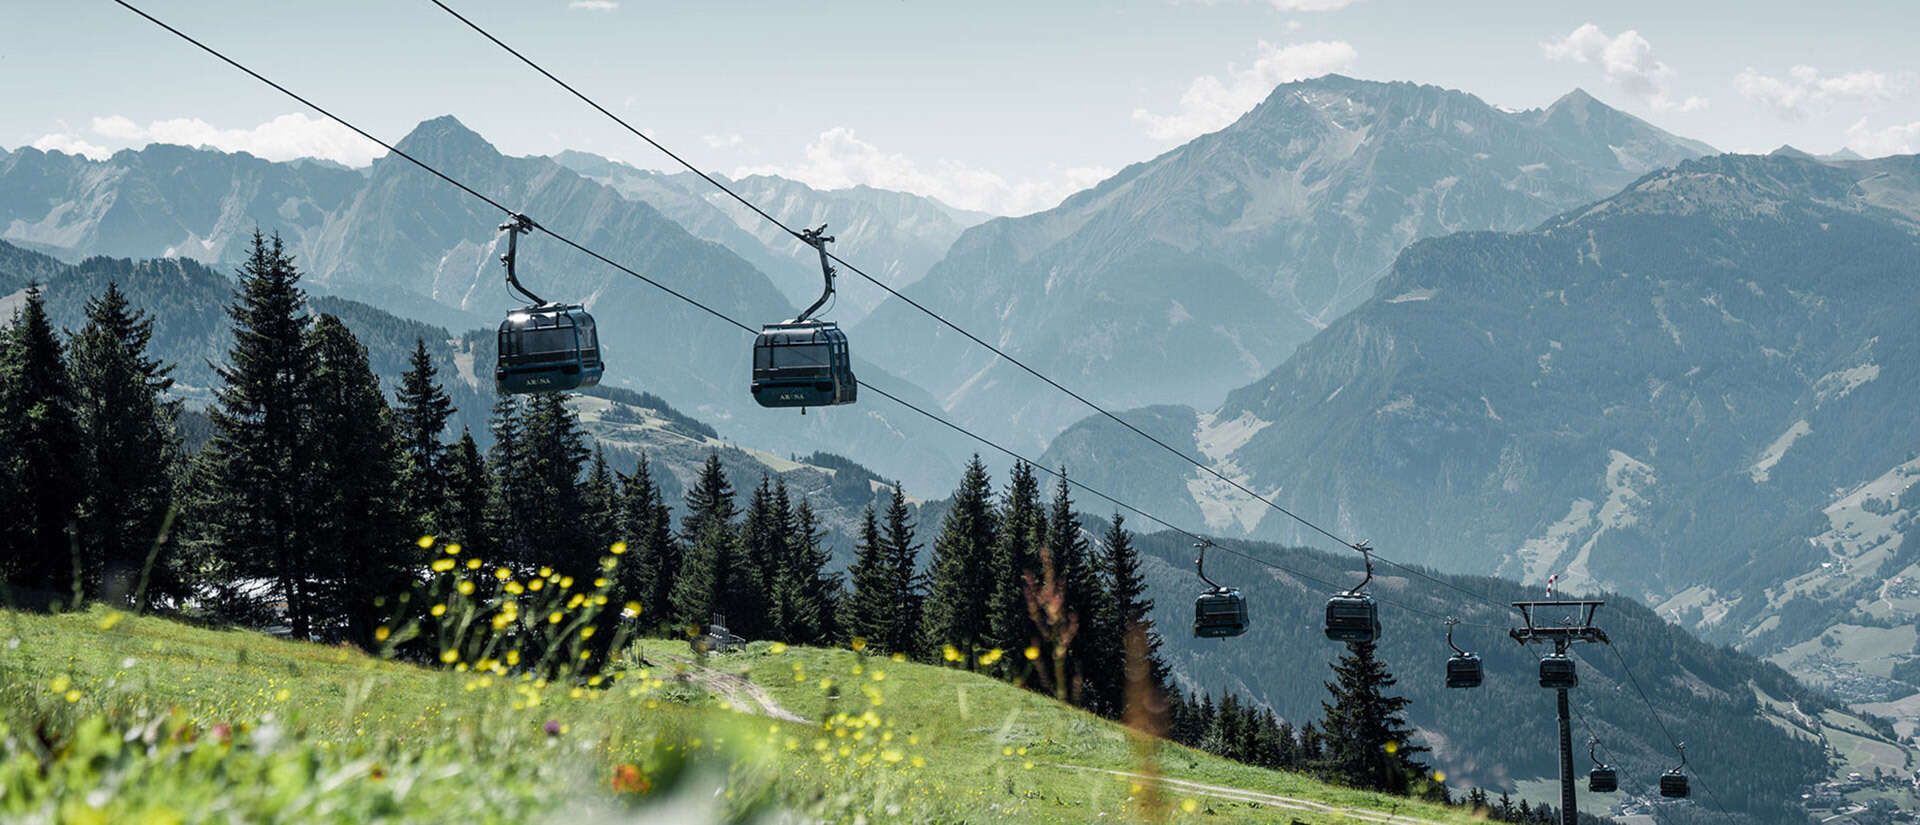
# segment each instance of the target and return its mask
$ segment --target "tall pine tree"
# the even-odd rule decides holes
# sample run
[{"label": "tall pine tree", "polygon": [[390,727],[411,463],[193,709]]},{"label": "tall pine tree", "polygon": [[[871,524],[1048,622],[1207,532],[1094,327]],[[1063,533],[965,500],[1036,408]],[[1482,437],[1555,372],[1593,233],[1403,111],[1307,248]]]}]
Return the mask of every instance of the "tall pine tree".
[{"label": "tall pine tree", "polygon": [[796,510],[792,560],[784,582],[789,591],[785,597],[791,641],[802,644],[825,645],[840,639],[839,616],[841,600],[841,576],[829,570],[830,554],[823,541],[825,535],[809,502],[803,496]]},{"label": "tall pine tree", "polygon": [[899,608],[895,569],[886,543],[882,537],[874,508],[870,504],[864,512],[856,544],[856,558],[850,570],[852,591],[845,606],[843,620],[846,632],[852,637],[874,645],[882,645],[889,636]]},{"label": "tall pine tree", "polygon": [[976,453],[966,469],[934,543],[923,631],[927,650],[940,650],[944,644],[957,647],[967,668],[973,669],[980,649],[992,646],[989,609],[995,581],[993,567],[998,525],[992,499],[992,487],[985,466]]},{"label": "tall pine tree", "polygon": [[528,487],[514,518],[522,521],[528,537],[539,548],[528,562],[551,567],[585,581],[595,577],[606,545],[601,538],[590,535],[581,475],[590,453],[565,393],[546,393],[532,396],[527,402],[523,418],[525,430],[521,465],[518,469]]},{"label": "tall pine tree", "polygon": [[724,614],[729,621],[753,620],[743,612],[753,610],[756,606],[731,602],[729,597],[739,594],[742,589],[740,582],[754,574],[744,569],[749,563],[749,557],[740,550],[733,489],[717,454],[710,454],[694,486],[687,491],[681,531],[685,549],[679,574],[673,582],[670,598],[675,623],[690,628],[704,628],[714,614]]},{"label": "tall pine tree", "polygon": [[154,329],[152,317],[132,307],[114,281],[86,304],[86,325],[72,340],[72,378],[76,392],[76,415],[85,452],[86,492],[80,506],[81,544],[87,557],[88,591],[114,602],[143,610],[154,595],[176,598],[186,595],[174,558],[165,552],[167,526],[173,505],[179,447],[176,426],[180,403],[165,397],[173,382],[168,376],[171,368],[147,356]]},{"label": "tall pine tree", "polygon": [[[1036,641],[1035,626],[1030,614],[1026,588],[1028,579],[1039,577],[1039,547],[1044,539],[1045,519],[1040,500],[1040,488],[1032,467],[1023,462],[1014,465],[1002,506],[990,569],[992,579],[987,601],[988,637],[992,646],[1008,651],[1022,650]],[[1003,660],[1003,668],[1010,674],[1022,659],[1010,656]]]},{"label": "tall pine tree", "polygon": [[1428,769],[1414,757],[1428,749],[1414,744],[1402,713],[1411,700],[1386,693],[1397,681],[1377,657],[1374,643],[1349,643],[1348,650],[1334,665],[1335,680],[1326,684],[1332,701],[1323,703],[1325,717],[1322,727],[1324,737],[1322,770],[1337,781],[1355,787],[1405,796],[1418,783],[1424,787]]},{"label": "tall pine tree", "polygon": [[421,533],[444,532],[436,517],[444,511],[449,482],[444,473],[442,458],[446,450],[440,438],[455,410],[451,400],[438,383],[436,366],[422,339],[417,338],[408,369],[402,376],[397,395],[396,422],[408,461],[406,481],[407,508]]},{"label": "tall pine tree", "polygon": [[582,486],[583,532],[591,540],[596,552],[600,552],[624,536],[620,497],[615,477],[606,459],[604,449],[596,445],[593,451],[593,457]]},{"label": "tall pine tree", "polygon": [[646,626],[657,626],[670,616],[670,593],[680,569],[681,545],[673,538],[670,512],[658,485],[654,482],[648,457],[643,453],[634,474],[622,478],[622,505],[629,551],[622,563],[620,578],[625,599],[641,603]]},{"label": "tall pine tree", "polygon": [[461,436],[447,452],[443,466],[444,490],[439,512],[435,518],[436,529],[450,541],[464,544],[476,556],[496,558],[498,545],[489,526],[488,515],[493,495],[493,479],[486,462],[470,432],[463,428]]},{"label": "tall pine tree", "polygon": [[918,570],[918,558],[921,547],[915,540],[916,528],[902,486],[895,482],[884,518],[882,537],[890,561],[893,591],[896,595],[894,619],[882,643],[886,650],[914,655],[925,651],[917,645],[922,639],[920,629],[924,611],[925,593],[922,579]]},{"label": "tall pine tree", "polygon": [[1042,634],[1049,638],[1040,661],[1053,673],[1055,694],[1079,703],[1099,704],[1099,693],[1087,694],[1087,678],[1099,669],[1117,664],[1106,657],[1117,650],[1119,642],[1099,622],[1096,608],[1106,596],[1091,547],[1073,509],[1070,488],[1062,470],[1046,518],[1046,538],[1042,548],[1043,591],[1035,601],[1036,622],[1044,613],[1051,628]]},{"label": "tall pine tree", "polygon": [[78,507],[85,478],[80,427],[75,414],[75,398],[61,342],[49,322],[40,286],[29,286],[25,301],[0,340],[0,443],[0,475],[0,562],[10,582],[57,599],[79,594],[83,583],[75,580]]},{"label": "tall pine tree", "polygon": [[374,610],[376,597],[405,592],[419,560],[403,493],[407,462],[378,378],[371,372],[366,349],[338,318],[321,314],[309,330],[310,348],[315,358],[315,371],[310,386],[310,439],[316,454],[304,505],[312,511],[308,580],[312,589],[312,613],[347,638],[371,643],[373,629],[383,618]]},{"label": "tall pine tree", "polygon": [[310,434],[312,383],[317,361],[306,333],[309,323],[297,268],[277,235],[268,241],[257,230],[240,273],[239,296],[230,308],[234,337],[209,416],[213,432],[207,448],[205,495],[197,503],[202,542],[220,573],[218,604],[228,612],[265,620],[263,593],[246,582],[270,580],[295,638],[312,638],[315,627],[312,544],[316,511],[309,495],[316,465],[316,446]]},{"label": "tall pine tree", "polygon": [[533,512],[538,485],[528,470],[528,445],[522,405],[518,396],[503,394],[496,399],[489,423],[494,442],[488,457],[493,481],[487,519],[489,536],[497,543],[500,556],[526,573],[542,565],[537,548],[542,546],[535,526],[524,517]]},{"label": "tall pine tree", "polygon": [[1150,618],[1153,602],[1146,594],[1146,582],[1141,572],[1139,556],[1121,514],[1115,513],[1103,541],[1109,591],[1101,621],[1109,625],[1122,641],[1122,649],[1126,654],[1121,696],[1111,698],[1120,702],[1129,718],[1142,722],[1151,730],[1164,729],[1170,672],[1159,654],[1162,641]]}]

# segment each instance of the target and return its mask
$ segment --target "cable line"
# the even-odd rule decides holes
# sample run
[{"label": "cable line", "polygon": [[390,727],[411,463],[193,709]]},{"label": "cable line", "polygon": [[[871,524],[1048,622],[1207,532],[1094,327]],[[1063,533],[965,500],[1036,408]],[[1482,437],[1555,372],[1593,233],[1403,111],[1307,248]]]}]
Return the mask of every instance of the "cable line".
[{"label": "cable line", "polygon": [[[1241,483],[1130,422],[930,308],[881,281],[835,253],[827,252],[827,257],[929,317],[1122,427],[1314,532],[1350,549],[1359,550],[1363,543],[1345,539]],[[603,115],[794,238],[803,238],[801,233],[639,129],[441,0],[428,1]],[[1505,611],[1510,607],[1410,566],[1373,552],[1375,558],[1402,571],[1454,590]]]},{"label": "cable line", "polygon": [[[525,220],[523,215],[344,119],[124,0],[112,1],[200,49],[398,156],[446,183],[513,218]],[[1003,454],[1029,465],[1074,487],[1172,531],[1197,541],[1204,537],[1058,471],[1037,463],[1015,451],[866,381],[859,381],[862,387]],[[527,220],[531,226],[579,252],[633,277],[748,333],[757,333],[756,329],[701,301],[630,268],[543,225]],[[1221,551],[1336,591],[1345,589],[1340,585],[1231,548],[1217,547]],[[1408,605],[1382,601],[1409,612],[1435,617],[1441,614]]]},{"label": "cable line", "polygon": [[[1628,662],[1618,650],[1609,645],[1628,678],[1629,682],[1672,747],[1681,754],[1684,763],[1684,745],[1671,733],[1657,709],[1641,686]],[[1709,784],[1702,783],[1701,787],[1713,802],[1715,807],[1724,812],[1731,812],[1714,794]]]}]

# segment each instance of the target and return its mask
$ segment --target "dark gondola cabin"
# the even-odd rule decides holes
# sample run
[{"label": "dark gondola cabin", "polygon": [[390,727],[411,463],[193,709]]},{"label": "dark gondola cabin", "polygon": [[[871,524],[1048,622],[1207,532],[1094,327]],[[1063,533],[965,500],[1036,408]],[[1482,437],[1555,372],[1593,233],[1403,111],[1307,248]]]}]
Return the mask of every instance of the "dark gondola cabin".
[{"label": "dark gondola cabin", "polygon": [[1195,602],[1194,636],[1198,638],[1222,638],[1238,636],[1245,633],[1249,624],[1247,604],[1239,590],[1232,588],[1217,588],[1200,595]]},{"label": "dark gondola cabin", "polygon": [[500,325],[497,339],[496,388],[502,394],[558,392],[594,386],[599,382],[604,370],[594,320],[580,305],[541,304],[512,311]]},{"label": "dark gondola cabin", "polygon": [[818,407],[855,403],[858,385],[851,367],[848,340],[835,322],[798,321],[765,325],[754,343],[751,391],[757,403],[764,407]]},{"label": "dark gondola cabin", "polygon": [[1344,593],[1331,598],[1326,602],[1325,623],[1325,635],[1330,640],[1349,643],[1375,642],[1379,639],[1381,630],[1375,603],[1371,597],[1364,594]]},{"label": "dark gondola cabin", "polygon": [[1475,653],[1462,653],[1450,657],[1446,665],[1446,687],[1462,689],[1479,687],[1483,680],[1483,672],[1481,658]]},{"label": "dark gondola cabin", "polygon": [[1688,776],[1678,768],[1666,772],[1660,777],[1659,787],[1662,797],[1680,799],[1687,798],[1690,794],[1690,785]]},{"label": "dark gondola cabin", "polygon": [[1570,689],[1577,686],[1578,680],[1574,661],[1569,657],[1560,653],[1546,655],[1541,660],[1539,670],[1539,683],[1542,688],[1557,689]]},{"label": "dark gondola cabin", "polygon": [[1616,768],[1606,765],[1598,765],[1590,770],[1589,777],[1589,791],[1596,793],[1610,793],[1618,790],[1618,780]]}]

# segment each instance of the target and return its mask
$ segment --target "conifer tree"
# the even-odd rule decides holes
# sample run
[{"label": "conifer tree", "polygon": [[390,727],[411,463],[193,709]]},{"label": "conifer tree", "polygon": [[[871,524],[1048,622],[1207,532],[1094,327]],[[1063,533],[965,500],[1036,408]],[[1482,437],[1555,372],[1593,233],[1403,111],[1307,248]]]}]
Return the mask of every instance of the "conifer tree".
[{"label": "conifer tree", "polygon": [[540,546],[532,524],[525,518],[534,511],[532,500],[537,494],[535,481],[528,471],[528,444],[521,404],[517,396],[503,394],[496,399],[489,424],[494,440],[488,460],[494,480],[488,518],[488,533],[499,545],[499,553],[503,558],[519,567],[523,573],[539,566],[536,548]]},{"label": "conifer tree", "polygon": [[624,536],[620,496],[614,475],[606,459],[604,449],[596,445],[592,453],[593,457],[581,489],[583,534],[592,542],[591,546],[597,554]]},{"label": "conifer tree", "polygon": [[843,618],[847,634],[875,646],[882,645],[889,636],[899,605],[894,600],[899,596],[895,589],[896,577],[888,546],[882,537],[874,508],[870,504],[864,512],[856,548],[856,557],[850,571],[852,589]]},{"label": "conifer tree", "polygon": [[82,583],[74,579],[77,518],[85,480],[84,465],[80,460],[82,433],[75,414],[76,403],[62,345],[48,318],[40,286],[29,285],[24,303],[0,340],[0,443],[1,474],[0,493],[0,568],[6,569],[10,582],[60,598],[80,594]]},{"label": "conifer tree", "polygon": [[920,627],[924,613],[925,590],[918,569],[918,557],[921,545],[915,542],[916,529],[902,486],[895,481],[884,521],[882,535],[891,565],[892,589],[895,594],[894,617],[890,630],[883,640],[884,649],[914,655],[924,652],[918,645],[921,639]]},{"label": "conifer tree", "polygon": [[629,544],[628,558],[622,564],[620,578],[626,599],[641,602],[644,616],[654,617],[643,622],[648,626],[656,626],[670,616],[670,593],[680,569],[681,546],[672,535],[671,514],[658,485],[654,482],[648,457],[642,453],[634,474],[622,478],[622,505]]},{"label": "conifer tree", "polygon": [[525,437],[522,464],[518,472],[524,474],[528,494],[515,517],[523,521],[539,557],[527,561],[548,566],[585,581],[595,578],[605,547],[598,537],[589,536],[581,475],[590,453],[565,393],[546,393],[532,396],[527,402],[524,415]]},{"label": "conifer tree", "polygon": [[829,571],[830,554],[823,541],[825,535],[809,502],[803,496],[796,510],[792,566],[786,579],[791,594],[786,599],[791,640],[800,644],[827,645],[839,638],[838,614],[841,601],[841,579],[839,574]]},{"label": "conifer tree", "polygon": [[416,522],[416,529],[424,534],[445,530],[434,522],[443,509],[449,483],[443,474],[442,457],[447,451],[440,438],[456,408],[437,381],[437,369],[422,339],[417,338],[408,369],[402,376],[397,396],[396,422],[408,461],[406,481],[408,511]]},{"label": "conifer tree", "polygon": [[[1096,607],[1106,596],[1090,545],[1074,512],[1069,486],[1062,471],[1046,519],[1046,540],[1043,546],[1042,572],[1049,572],[1054,592],[1047,597],[1055,602],[1048,609],[1058,613],[1053,622],[1056,626],[1040,660],[1061,680],[1054,690],[1077,703],[1092,701],[1099,706],[1099,691],[1087,694],[1087,679],[1101,668],[1115,665],[1102,654],[1118,650],[1118,642],[1098,621]],[[1112,711],[1102,705],[1095,710]]]},{"label": "conifer tree", "polygon": [[1335,680],[1326,684],[1333,701],[1323,702],[1325,743],[1323,770],[1337,781],[1355,787],[1405,796],[1429,771],[1415,757],[1428,749],[1414,744],[1402,713],[1411,700],[1385,694],[1397,681],[1375,655],[1374,643],[1349,643],[1348,650],[1334,665]]},{"label": "conifer tree", "polygon": [[785,639],[786,620],[776,593],[788,560],[787,544],[791,525],[791,512],[781,512],[787,505],[783,503],[777,506],[770,477],[764,472],[752,495],[741,529],[741,548],[749,563],[746,568],[752,571],[755,579],[736,582],[732,589],[765,607],[746,620],[732,620],[753,631],[756,637]]},{"label": "conifer tree", "polygon": [[731,622],[743,611],[753,607],[729,602],[728,597],[739,592],[738,579],[748,558],[738,550],[739,539],[734,521],[737,513],[733,490],[717,454],[710,454],[694,486],[687,491],[681,533],[686,547],[680,571],[673,582],[670,597],[674,620],[681,626],[704,627],[714,613],[724,613]]},{"label": "conifer tree", "polygon": [[1162,641],[1149,616],[1154,603],[1146,594],[1146,582],[1140,570],[1139,555],[1125,526],[1124,518],[1116,512],[1103,539],[1108,598],[1103,601],[1102,621],[1116,638],[1122,640],[1121,649],[1126,652],[1125,682],[1118,686],[1126,693],[1110,697],[1117,710],[1131,702],[1151,703],[1153,707],[1141,709],[1145,714],[1156,718],[1164,715],[1170,671],[1159,655]]},{"label": "conifer tree", "polygon": [[264,621],[261,593],[232,586],[246,580],[270,579],[294,638],[314,637],[313,549],[315,508],[310,496],[317,450],[310,432],[312,384],[317,361],[306,332],[309,323],[299,273],[278,236],[267,240],[256,230],[247,260],[241,266],[238,298],[229,309],[235,339],[225,364],[217,368],[221,383],[209,412],[213,433],[207,447],[207,477],[198,500],[200,539],[220,573],[218,605],[223,611]]},{"label": "conifer tree", "polygon": [[309,427],[315,459],[303,505],[312,509],[309,581],[315,618],[342,629],[346,638],[369,642],[381,617],[375,611],[375,597],[404,592],[421,555],[412,542],[413,524],[402,494],[407,462],[379,381],[370,368],[366,349],[337,317],[322,314],[308,330],[309,346],[316,359],[309,400],[312,418]]},{"label": "conifer tree", "polygon": [[443,473],[444,481],[441,508],[435,519],[436,529],[452,541],[464,544],[477,556],[495,559],[498,545],[489,527],[488,514],[493,492],[493,479],[486,462],[470,432],[463,428],[460,437],[446,454]]},{"label": "conifer tree", "polygon": [[76,395],[76,414],[85,455],[86,492],[80,504],[81,546],[86,557],[87,590],[115,602],[142,610],[155,594],[177,597],[186,595],[173,557],[164,553],[169,513],[173,505],[179,444],[175,429],[180,403],[164,397],[171,385],[170,367],[146,356],[153,332],[152,317],[132,307],[113,281],[103,293],[87,302],[85,327],[73,338],[71,374]]},{"label": "conifer tree", "polygon": [[993,566],[998,524],[992,500],[992,487],[985,466],[976,453],[966,469],[934,544],[923,632],[926,650],[939,650],[944,644],[957,647],[967,668],[972,670],[980,649],[991,646],[989,600],[994,584]]},{"label": "conifer tree", "polygon": [[[1039,485],[1031,466],[1019,461],[1014,466],[1002,506],[990,569],[992,580],[987,601],[988,637],[992,646],[1008,651],[1022,650],[1036,640],[1035,629],[1029,610],[1026,587],[1029,577],[1037,578],[1039,574],[1039,547],[1044,538],[1045,520],[1041,507]],[[1002,660],[1009,673],[1019,659],[1010,656]]]}]

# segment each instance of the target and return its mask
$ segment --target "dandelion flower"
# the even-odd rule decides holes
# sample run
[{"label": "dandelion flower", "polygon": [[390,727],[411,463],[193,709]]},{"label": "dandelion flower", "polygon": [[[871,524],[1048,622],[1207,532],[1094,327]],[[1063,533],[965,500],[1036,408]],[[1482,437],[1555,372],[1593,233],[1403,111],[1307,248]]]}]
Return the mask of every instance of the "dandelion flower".
[{"label": "dandelion flower", "polygon": [[450,571],[454,566],[454,561],[449,558],[442,558],[434,561],[430,566],[432,571],[438,573],[442,573]]},{"label": "dandelion flower", "polygon": [[462,580],[457,586],[458,592],[462,595],[470,595],[475,591],[476,587],[472,581]]},{"label": "dandelion flower", "polygon": [[769,648],[769,652],[773,654],[782,654],[786,652],[788,648],[786,644],[782,642],[773,642]]},{"label": "dandelion flower", "polygon": [[98,626],[100,630],[105,631],[113,629],[118,623],[124,619],[125,614],[117,610],[109,611],[99,622]]},{"label": "dandelion flower", "polygon": [[497,580],[505,581],[511,578],[511,571],[507,568],[503,566],[495,568],[494,575]]},{"label": "dandelion flower", "polygon": [[435,604],[430,609],[430,615],[434,617],[442,617],[446,612],[448,607],[444,604]]},{"label": "dandelion flower", "polygon": [[466,567],[471,570],[478,570],[482,565],[482,561],[477,558],[471,558],[466,562]]},{"label": "dandelion flower", "polygon": [[642,611],[642,605],[637,601],[630,601],[625,606],[622,613],[624,617],[629,619],[638,617]]},{"label": "dandelion flower", "polygon": [[376,641],[383,642],[387,640],[391,634],[391,629],[387,626],[383,625],[376,628],[374,632],[374,637]]},{"label": "dandelion flower", "polygon": [[610,552],[615,555],[622,555],[627,551],[628,547],[627,543],[623,541],[614,542],[610,547]]},{"label": "dandelion flower", "polygon": [[1029,645],[1023,652],[1023,656],[1029,661],[1035,661],[1040,657],[1041,651],[1039,647],[1035,645]]},{"label": "dandelion flower", "polygon": [[1190,798],[1182,800],[1180,804],[1181,809],[1187,813],[1195,813],[1198,809],[1198,803]]},{"label": "dandelion flower", "polygon": [[423,535],[416,541],[416,545],[422,549],[426,549],[432,547],[435,542],[435,537],[430,535]]}]

